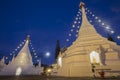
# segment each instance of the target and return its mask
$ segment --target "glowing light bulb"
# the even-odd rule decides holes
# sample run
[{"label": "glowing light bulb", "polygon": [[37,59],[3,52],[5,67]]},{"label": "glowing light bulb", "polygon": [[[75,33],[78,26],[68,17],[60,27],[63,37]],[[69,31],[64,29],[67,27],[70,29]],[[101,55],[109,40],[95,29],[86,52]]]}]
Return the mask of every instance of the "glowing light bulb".
[{"label": "glowing light bulb", "polygon": [[93,20],[90,20],[90,24],[92,21]]},{"label": "glowing light bulb", "polygon": [[103,26],[106,24],[102,23]]},{"label": "glowing light bulb", "polygon": [[98,21],[99,22],[101,22],[100,18]]},{"label": "glowing light bulb", "polygon": [[80,23],[80,21],[77,22]]},{"label": "glowing light bulb", "polygon": [[106,29],[110,29],[109,25],[108,27],[107,25]]},{"label": "glowing light bulb", "polygon": [[68,35],[71,36],[71,34]]},{"label": "glowing light bulb", "polygon": [[73,29],[71,29],[71,32],[73,32]]},{"label": "glowing light bulb", "polygon": [[78,20],[78,18],[75,19]]},{"label": "glowing light bulb", "polygon": [[69,39],[66,39],[67,42],[69,42]]},{"label": "glowing light bulb", "polygon": [[74,24],[78,23],[76,22],[78,21],[74,21]]},{"label": "glowing light bulb", "polygon": [[94,17],[96,15],[93,14],[92,16]]},{"label": "glowing light bulb", "polygon": [[115,31],[111,31],[112,35],[114,32]]},{"label": "glowing light bulb", "polygon": [[8,59],[8,57],[5,58]]},{"label": "glowing light bulb", "polygon": [[78,30],[75,32],[80,32]]},{"label": "glowing light bulb", "polygon": [[19,45],[22,46],[22,44]]},{"label": "glowing light bulb", "polygon": [[77,37],[78,37],[77,33],[76,36]]},{"label": "glowing light bulb", "polygon": [[17,49],[14,50],[17,51]]},{"label": "glowing light bulb", "polygon": [[12,53],[9,54],[12,55]]},{"label": "glowing light bulb", "polygon": [[117,36],[118,39],[120,39],[120,36]]},{"label": "glowing light bulb", "polygon": [[75,26],[76,25],[71,26],[74,28]]},{"label": "glowing light bulb", "polygon": [[24,44],[24,42],[21,43]]},{"label": "glowing light bulb", "polygon": [[98,19],[98,17],[95,17],[95,19]]}]

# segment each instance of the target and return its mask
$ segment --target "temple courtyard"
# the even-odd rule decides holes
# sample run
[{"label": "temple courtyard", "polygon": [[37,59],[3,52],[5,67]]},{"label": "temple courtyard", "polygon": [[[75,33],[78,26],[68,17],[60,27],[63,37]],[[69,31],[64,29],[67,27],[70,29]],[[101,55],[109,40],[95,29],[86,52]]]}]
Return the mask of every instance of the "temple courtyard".
[{"label": "temple courtyard", "polygon": [[41,76],[43,77],[39,76],[35,76],[31,75],[33,76],[0,76],[0,80],[120,80],[120,77],[116,77],[104,78],[91,78],[93,77],[89,78],[88,76],[88,78],[84,77],[79,78],[81,77],[49,77],[43,76],[45,77]]}]

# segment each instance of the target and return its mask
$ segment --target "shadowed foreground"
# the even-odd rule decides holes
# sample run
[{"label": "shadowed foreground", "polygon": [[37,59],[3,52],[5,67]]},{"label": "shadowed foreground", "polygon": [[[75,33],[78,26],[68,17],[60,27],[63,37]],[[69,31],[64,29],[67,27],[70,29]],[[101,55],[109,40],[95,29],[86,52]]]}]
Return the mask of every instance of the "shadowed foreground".
[{"label": "shadowed foreground", "polygon": [[99,78],[94,78],[96,79],[92,78],[81,78],[67,77],[49,77],[35,76],[0,76],[0,80],[120,80],[120,77],[116,78],[103,78],[105,79]]}]

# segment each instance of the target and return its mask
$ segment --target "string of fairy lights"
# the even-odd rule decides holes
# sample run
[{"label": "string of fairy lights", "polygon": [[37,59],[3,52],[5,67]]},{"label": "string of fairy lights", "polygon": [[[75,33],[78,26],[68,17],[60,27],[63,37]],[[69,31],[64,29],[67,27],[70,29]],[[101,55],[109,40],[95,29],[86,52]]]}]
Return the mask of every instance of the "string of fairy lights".
[{"label": "string of fairy lights", "polygon": [[[108,25],[105,23],[97,16],[91,11],[87,8],[86,7],[86,12],[88,15],[89,13],[91,17],[92,16],[95,21],[96,22],[100,24],[102,28],[103,27],[108,33],[113,34],[114,34],[115,31]],[[89,21],[92,22],[92,20]]]},{"label": "string of fairy lights", "polygon": [[38,62],[40,62],[38,55],[33,47],[31,40],[30,39],[30,44],[29,44],[32,50],[31,53],[32,51],[34,59]]},{"label": "string of fairy lights", "polygon": [[67,43],[71,41],[69,40],[76,40],[71,38],[75,38],[78,37],[79,28],[81,23],[81,13],[80,9],[79,9],[73,23],[72,24],[72,25],[68,34],[67,37],[66,41]]},{"label": "string of fairy lights", "polygon": [[[114,34],[115,32],[109,25],[105,23],[98,17],[91,11],[87,8],[85,9],[88,14],[90,14],[90,16],[92,16],[95,21],[96,22],[100,24],[102,28],[103,27],[109,34]],[[120,41],[120,35],[117,35],[117,39],[119,39]],[[89,21],[92,22],[92,20]]]},{"label": "string of fairy lights", "polygon": [[[14,57],[16,54],[17,56],[17,54],[22,48],[25,44],[26,42],[26,40],[22,41],[10,54],[11,57]],[[32,54],[31,53],[32,57],[37,61],[35,62],[40,62],[39,57],[36,55],[38,55],[33,47],[31,40],[30,41],[28,45],[30,46],[28,47],[32,49],[29,49],[32,51],[30,51]],[[10,59],[8,58],[10,57],[5,57],[6,60]]]},{"label": "string of fairy lights", "polygon": [[[76,16],[74,20],[71,28],[68,34],[66,41],[66,43],[71,44],[73,41],[70,40],[74,40],[76,39],[71,39],[76,36],[77,39],[79,30],[82,20],[82,13],[80,8],[79,11],[78,11]],[[94,25],[96,22],[98,26],[99,25],[103,28],[104,28],[105,31],[106,29],[107,33],[112,34],[116,33],[115,32],[112,28],[101,19],[99,18],[101,17],[96,16],[92,11],[87,8],[85,8],[85,13],[86,11],[87,18],[90,18],[88,19],[91,24]],[[120,35],[118,35],[117,38],[118,39],[120,40]],[[89,16],[88,17],[88,15],[89,15]],[[95,22],[95,23],[94,24],[94,22]]]}]

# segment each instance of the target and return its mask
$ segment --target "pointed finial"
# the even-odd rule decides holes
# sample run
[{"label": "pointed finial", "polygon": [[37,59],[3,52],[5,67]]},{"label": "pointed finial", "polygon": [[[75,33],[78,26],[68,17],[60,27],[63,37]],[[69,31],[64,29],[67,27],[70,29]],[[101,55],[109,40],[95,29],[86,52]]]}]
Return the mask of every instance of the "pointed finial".
[{"label": "pointed finial", "polygon": [[80,8],[85,7],[85,3],[81,1],[79,6]]},{"label": "pointed finial", "polygon": [[27,35],[27,40],[30,40],[30,35]]}]

